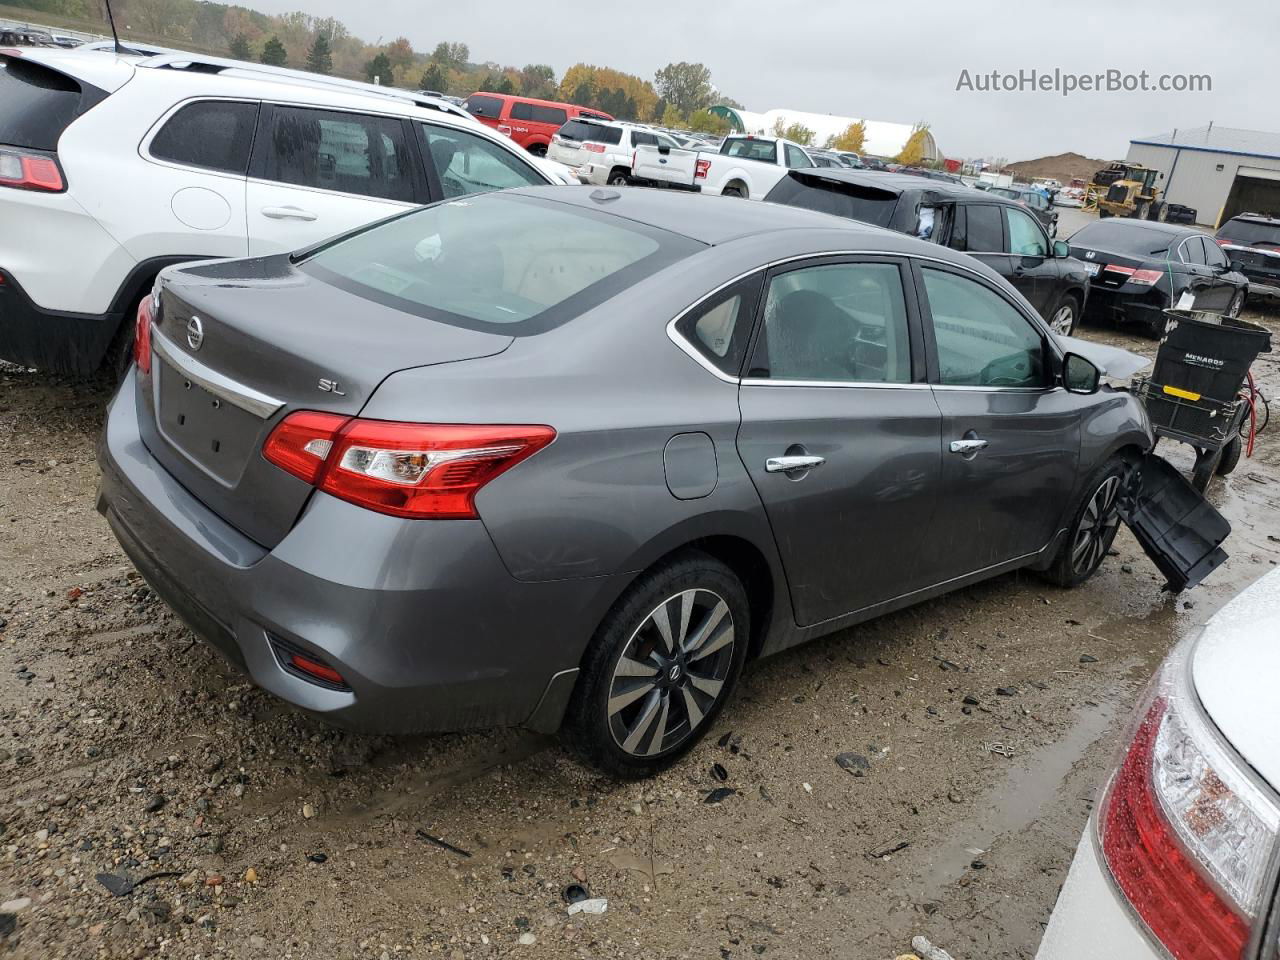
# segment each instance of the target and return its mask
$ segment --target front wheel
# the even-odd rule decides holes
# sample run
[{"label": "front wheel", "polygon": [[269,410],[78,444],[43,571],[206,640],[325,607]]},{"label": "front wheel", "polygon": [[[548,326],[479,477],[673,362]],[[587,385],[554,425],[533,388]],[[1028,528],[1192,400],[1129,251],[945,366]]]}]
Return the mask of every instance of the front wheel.
[{"label": "front wheel", "polygon": [[1242,290],[1236,292],[1232,299],[1227,311],[1227,315],[1233,318],[1239,317],[1246,301],[1246,292]]},{"label": "front wheel", "polygon": [[1069,294],[1063,296],[1054,312],[1051,314],[1049,324],[1054,333],[1063,336],[1072,336],[1079,318],[1079,309],[1074,298]]},{"label": "front wheel", "polygon": [[1065,588],[1077,587],[1095,574],[1113,544],[1120,524],[1119,502],[1125,469],[1124,460],[1114,459],[1103,466],[1086,487],[1086,496],[1073,517],[1065,540],[1053,564],[1045,573],[1045,577],[1051,582]]},{"label": "front wheel", "polygon": [[606,617],[589,646],[566,717],[563,733],[566,744],[588,763],[613,776],[631,780],[652,775],[672,764],[698,741],[712,725],[735,684],[746,656],[749,633],[749,609],[744,588],[734,573],[718,560],[698,552],[691,552],[638,578]]}]

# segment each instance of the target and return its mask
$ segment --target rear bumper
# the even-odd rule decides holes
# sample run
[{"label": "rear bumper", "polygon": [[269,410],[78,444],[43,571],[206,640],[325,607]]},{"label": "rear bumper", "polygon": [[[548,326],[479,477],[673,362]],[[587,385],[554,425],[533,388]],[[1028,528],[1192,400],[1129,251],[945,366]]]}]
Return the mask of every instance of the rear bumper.
[{"label": "rear bumper", "polygon": [[1165,960],[1167,954],[1150,942],[1139,920],[1122,900],[1105,873],[1105,867],[1100,863],[1093,837],[1094,828],[1091,820],[1080,842],[1066,881],[1062,888],[1035,960]]},{"label": "rear bumper", "polygon": [[124,318],[123,312],[84,314],[42,309],[30,298],[14,277],[4,272],[0,290],[0,359],[53,372],[80,375],[89,375],[99,368]]},{"label": "rear bumper", "polygon": [[1129,292],[1121,288],[1109,288],[1090,282],[1085,312],[1087,316],[1122,322],[1138,323],[1153,329],[1164,326],[1166,318],[1163,312],[1169,305],[1169,294],[1158,286],[1147,288],[1141,291]]},{"label": "rear bumper", "polygon": [[[374,513],[317,493],[289,535],[271,551],[255,544],[202,505],[153,459],[140,437],[134,374],[130,371],[110,408],[99,451],[102,482],[98,506],[128,555],[154,590],[202,637],[270,693],[338,725],[369,732],[434,732],[526,723],[547,731],[557,726],[581,656],[608,600],[608,578],[523,584],[510,576],[479,521],[407,521]],[[343,675],[347,689],[318,684],[287,668],[284,646],[324,661]]]}]

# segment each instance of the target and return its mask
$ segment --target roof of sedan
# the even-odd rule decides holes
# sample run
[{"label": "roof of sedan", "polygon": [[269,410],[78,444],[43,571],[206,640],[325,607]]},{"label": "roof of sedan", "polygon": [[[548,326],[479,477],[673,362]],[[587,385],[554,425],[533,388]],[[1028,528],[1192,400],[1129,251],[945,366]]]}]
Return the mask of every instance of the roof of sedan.
[{"label": "roof of sedan", "polygon": [[901,239],[901,235],[857,221],[786,205],[690,193],[682,191],[639,187],[603,188],[583,187],[523,188],[515,192],[589,208],[642,223],[710,245],[717,245],[738,238],[783,230],[828,230],[836,228],[859,234],[873,234],[887,241]]}]

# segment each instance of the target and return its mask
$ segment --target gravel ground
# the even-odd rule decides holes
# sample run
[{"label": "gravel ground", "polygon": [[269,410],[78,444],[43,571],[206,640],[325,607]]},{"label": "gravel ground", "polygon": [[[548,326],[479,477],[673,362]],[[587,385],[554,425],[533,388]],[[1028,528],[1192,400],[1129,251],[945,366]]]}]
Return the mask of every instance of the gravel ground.
[{"label": "gravel ground", "polygon": [[[1009,575],[753,665],[713,734],[674,769],[646,784],[616,785],[578,766],[551,740],[516,731],[411,739],[354,737],[297,714],[245,682],[151,595],[94,511],[94,444],[108,392],[9,367],[0,372],[0,957],[374,958],[893,958],[920,932],[962,960],[1032,957],[1101,777],[1138,690],[1170,645],[1279,560],[1280,426],[1211,495],[1235,524],[1230,561],[1199,590],[1174,599],[1126,531],[1097,578],[1075,592],[1058,591],[1027,575]],[[575,881],[609,902],[605,914],[567,917],[561,890]],[[1280,395],[1280,353],[1258,364],[1269,396]],[[1103,329],[1086,335],[1151,353],[1153,345]],[[1185,447],[1166,452],[1187,469]]]}]

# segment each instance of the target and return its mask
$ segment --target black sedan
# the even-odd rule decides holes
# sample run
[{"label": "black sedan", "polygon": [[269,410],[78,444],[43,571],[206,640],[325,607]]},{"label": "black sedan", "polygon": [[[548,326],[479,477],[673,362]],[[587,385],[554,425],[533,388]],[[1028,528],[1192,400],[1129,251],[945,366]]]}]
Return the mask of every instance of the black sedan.
[{"label": "black sedan", "polygon": [[1167,319],[1163,311],[1173,306],[1237,316],[1245,304],[1249,280],[1235,269],[1216,240],[1195,229],[1167,224],[1110,217],[1088,225],[1074,234],[1069,241],[1072,255],[1086,263],[1091,274],[1090,313],[1092,317],[1139,324],[1155,337],[1162,335]]},{"label": "black sedan", "polygon": [[1085,264],[1070,258],[1067,244],[1054,241],[1024,205],[991,192],[909,174],[807,168],[791,171],[764,197],[768,201],[822,211],[888,228],[971,254],[1010,282],[1059,334],[1070,335],[1082,314],[1088,291],[1088,275]]}]

